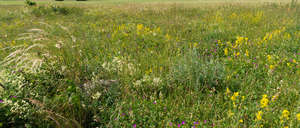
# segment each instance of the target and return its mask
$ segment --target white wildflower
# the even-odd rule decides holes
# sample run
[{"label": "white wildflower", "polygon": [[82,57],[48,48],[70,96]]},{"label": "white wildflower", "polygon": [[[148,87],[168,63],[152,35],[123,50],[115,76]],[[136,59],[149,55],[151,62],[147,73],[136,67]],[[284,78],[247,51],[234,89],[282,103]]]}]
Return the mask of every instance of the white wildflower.
[{"label": "white wildflower", "polygon": [[100,92],[98,92],[96,93],[91,97],[95,100],[98,99],[100,97],[101,93]]},{"label": "white wildflower", "polygon": [[153,77],[153,84],[155,85],[159,85],[162,81],[159,77],[155,77],[154,79]]}]

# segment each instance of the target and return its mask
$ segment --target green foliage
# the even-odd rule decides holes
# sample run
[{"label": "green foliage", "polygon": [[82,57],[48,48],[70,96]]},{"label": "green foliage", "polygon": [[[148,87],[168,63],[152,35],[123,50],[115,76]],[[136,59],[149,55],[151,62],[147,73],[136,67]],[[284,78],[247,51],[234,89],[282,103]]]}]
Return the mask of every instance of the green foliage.
[{"label": "green foliage", "polygon": [[37,5],[36,2],[29,0],[25,0],[25,4],[28,6],[33,6]]},{"label": "green foliage", "polygon": [[49,16],[54,15],[71,15],[69,14],[78,15],[82,15],[83,11],[82,9],[74,7],[64,7],[55,5],[52,5],[48,6],[39,6],[35,8],[32,9],[31,12],[33,15],[40,17],[40,16],[51,15]]}]

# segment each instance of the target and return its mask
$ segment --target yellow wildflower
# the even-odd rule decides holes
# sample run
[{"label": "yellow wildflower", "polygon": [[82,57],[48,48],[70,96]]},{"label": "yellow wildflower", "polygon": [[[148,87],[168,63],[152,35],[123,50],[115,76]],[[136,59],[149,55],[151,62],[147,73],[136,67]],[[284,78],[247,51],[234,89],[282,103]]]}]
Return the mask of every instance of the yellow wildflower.
[{"label": "yellow wildflower", "polygon": [[296,116],[298,121],[300,121],[300,114],[299,112]]},{"label": "yellow wildflower", "polygon": [[245,97],[246,96],[242,96],[242,101],[244,101]]},{"label": "yellow wildflower", "polygon": [[290,63],[287,63],[287,66],[290,66]]},{"label": "yellow wildflower", "polygon": [[228,48],[225,48],[224,51],[224,53],[227,57],[228,53]]},{"label": "yellow wildflower", "polygon": [[294,63],[296,63],[296,60],[294,59],[291,61]]},{"label": "yellow wildflower", "polygon": [[167,40],[170,40],[171,38],[169,34],[166,34],[165,36]]},{"label": "yellow wildflower", "polygon": [[237,96],[240,94],[237,92],[235,92],[231,98],[232,101],[235,101]]},{"label": "yellow wildflower", "polygon": [[261,120],[262,118],[263,111],[262,113],[262,111],[258,111],[258,113],[256,113],[256,117],[257,121]]},{"label": "yellow wildflower", "polygon": [[272,71],[274,69],[274,65],[270,65],[269,67]]},{"label": "yellow wildflower", "polygon": [[246,57],[247,56],[249,56],[249,53],[247,49],[245,52]]},{"label": "yellow wildflower", "polygon": [[235,92],[234,95],[235,96],[237,97],[239,94],[239,92]]},{"label": "yellow wildflower", "polygon": [[143,28],[143,24],[138,24],[137,26],[137,30],[142,30]]},{"label": "yellow wildflower", "polygon": [[269,100],[267,99],[267,95],[263,95],[263,97],[260,101],[261,108],[267,107],[268,105]]},{"label": "yellow wildflower", "polygon": [[230,92],[229,88],[226,88],[226,94],[225,92],[226,95],[230,94]]},{"label": "yellow wildflower", "polygon": [[243,120],[241,119],[238,121],[241,123],[243,123]]},{"label": "yellow wildflower", "polygon": [[286,110],[283,110],[281,117],[281,119],[289,119],[290,112],[289,111],[285,109]]},{"label": "yellow wildflower", "polygon": [[267,60],[270,61],[271,61],[272,58],[271,55],[267,55]]}]

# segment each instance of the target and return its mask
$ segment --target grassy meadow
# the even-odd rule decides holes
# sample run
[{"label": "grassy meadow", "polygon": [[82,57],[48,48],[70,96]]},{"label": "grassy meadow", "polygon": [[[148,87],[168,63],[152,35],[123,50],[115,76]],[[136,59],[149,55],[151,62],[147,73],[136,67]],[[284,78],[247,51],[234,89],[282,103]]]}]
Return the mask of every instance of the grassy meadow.
[{"label": "grassy meadow", "polygon": [[192,128],[300,128],[300,5],[286,0],[271,1],[241,0],[216,1],[194,0],[186,1],[159,0],[151,1],[141,0],[91,1],[83,2],[67,1],[62,2],[38,1],[36,6],[28,6],[22,1],[0,1],[0,127],[50,128],[54,127],[65,128],[100,128],[104,127],[115,128],[123,127],[128,128]]}]

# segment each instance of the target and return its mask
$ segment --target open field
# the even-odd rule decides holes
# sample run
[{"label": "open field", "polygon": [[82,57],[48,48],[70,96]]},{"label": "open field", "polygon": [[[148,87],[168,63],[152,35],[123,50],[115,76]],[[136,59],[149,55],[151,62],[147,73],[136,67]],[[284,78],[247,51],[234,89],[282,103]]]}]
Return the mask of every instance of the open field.
[{"label": "open field", "polygon": [[287,0],[271,1],[248,0],[244,1],[230,0],[226,1],[218,0],[213,1],[203,0],[155,0],[150,2],[145,0],[104,0],[98,1],[77,2],[73,1],[57,2],[39,1],[37,6],[26,6],[23,1],[0,1],[0,127],[60,127],[64,128],[79,127],[93,128],[98,127],[109,127],[114,128],[125,127],[132,128],[177,127],[188,128],[192,127],[203,128],[215,127],[220,128],[300,128],[300,120],[300,5],[294,4]]}]

